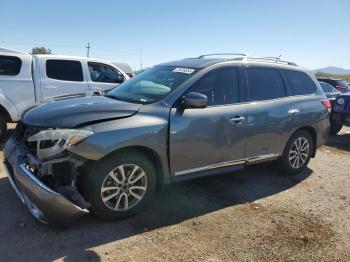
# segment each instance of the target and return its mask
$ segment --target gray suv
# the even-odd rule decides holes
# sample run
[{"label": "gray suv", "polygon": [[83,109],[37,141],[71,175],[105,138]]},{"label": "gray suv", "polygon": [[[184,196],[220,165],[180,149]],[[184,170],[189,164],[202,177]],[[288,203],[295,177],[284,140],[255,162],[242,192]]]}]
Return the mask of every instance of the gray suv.
[{"label": "gray suv", "polygon": [[64,225],[89,212],[103,219],[112,220],[128,217],[142,210],[151,200],[156,190],[169,183],[242,169],[248,165],[268,161],[276,161],[285,173],[295,174],[304,170],[310,159],[315,156],[316,148],[324,144],[328,134],[330,104],[314,76],[293,63],[274,58],[249,57],[242,54],[229,59],[203,56],[160,64],[136,76],[112,90],[104,96],[96,96],[57,101],[41,105],[26,112],[11,138],[5,143],[5,168],[11,183],[22,202],[27,206],[34,217],[46,223]]}]

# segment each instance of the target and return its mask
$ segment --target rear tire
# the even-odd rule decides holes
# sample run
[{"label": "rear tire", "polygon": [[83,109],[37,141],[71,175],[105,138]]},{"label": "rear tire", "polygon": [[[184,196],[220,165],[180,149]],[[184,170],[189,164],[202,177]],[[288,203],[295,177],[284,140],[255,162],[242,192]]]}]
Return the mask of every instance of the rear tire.
[{"label": "rear tire", "polygon": [[7,123],[5,119],[1,114],[0,116],[0,141],[2,141],[6,138],[7,132]]},{"label": "rear tire", "polygon": [[281,169],[289,174],[297,174],[303,171],[307,166],[313,153],[313,140],[311,136],[308,132],[304,130],[300,130],[293,134],[289,140],[284,150],[282,157],[278,161],[279,166]]},{"label": "rear tire", "polygon": [[153,163],[144,155],[138,152],[132,151],[126,151],[121,153],[112,155],[88,166],[82,185],[83,187],[83,194],[86,199],[91,205],[91,210],[94,215],[104,220],[120,220],[134,215],[142,211],[150,201],[155,191],[156,185],[156,173]]},{"label": "rear tire", "polygon": [[336,135],[342,128],[343,126],[342,124],[338,124],[332,121],[331,121],[330,125],[330,129],[329,133],[332,135]]}]

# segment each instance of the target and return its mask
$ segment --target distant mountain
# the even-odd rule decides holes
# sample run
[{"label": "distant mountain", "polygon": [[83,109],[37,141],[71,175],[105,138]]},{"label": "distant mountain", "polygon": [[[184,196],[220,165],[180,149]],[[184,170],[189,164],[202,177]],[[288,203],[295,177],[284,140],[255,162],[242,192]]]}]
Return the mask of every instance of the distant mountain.
[{"label": "distant mountain", "polygon": [[322,68],[313,70],[312,71],[316,73],[317,72],[321,72],[330,74],[334,74],[343,75],[350,74],[350,69],[344,69],[342,68],[329,66],[329,67]]}]

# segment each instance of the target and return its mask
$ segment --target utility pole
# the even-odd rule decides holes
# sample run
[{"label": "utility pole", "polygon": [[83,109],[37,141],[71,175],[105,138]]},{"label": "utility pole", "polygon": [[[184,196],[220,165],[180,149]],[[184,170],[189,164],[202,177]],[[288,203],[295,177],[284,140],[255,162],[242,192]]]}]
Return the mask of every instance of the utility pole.
[{"label": "utility pole", "polygon": [[140,47],[139,59],[140,65],[140,70],[143,70],[142,63],[142,51]]},{"label": "utility pole", "polygon": [[87,57],[89,57],[89,53],[91,46],[89,45],[89,41],[86,48],[87,48]]}]

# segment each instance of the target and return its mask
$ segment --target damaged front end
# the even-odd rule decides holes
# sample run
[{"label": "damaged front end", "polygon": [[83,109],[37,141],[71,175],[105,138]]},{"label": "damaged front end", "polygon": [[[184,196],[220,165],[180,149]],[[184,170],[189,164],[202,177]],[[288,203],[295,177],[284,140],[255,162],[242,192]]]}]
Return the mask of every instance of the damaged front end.
[{"label": "damaged front end", "polygon": [[6,143],[4,147],[4,153],[5,157],[4,164],[6,170],[11,184],[22,202],[26,205],[33,216],[41,222],[63,226],[71,223],[78,218],[88,212],[89,204],[84,199],[77,189],[77,182],[79,178],[79,169],[88,161],[69,152],[68,148],[88,136],[90,131],[68,130],[43,129],[27,126],[22,123],[18,123],[14,134]]}]

